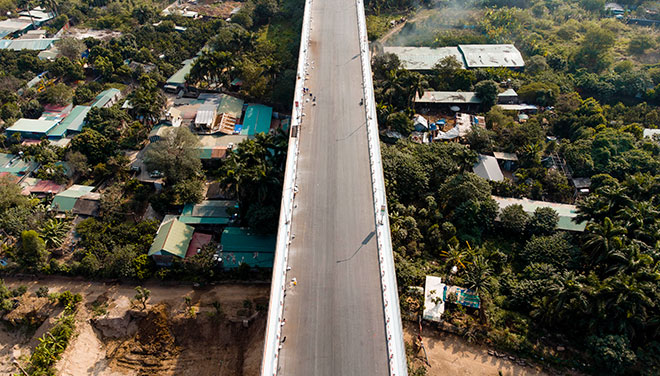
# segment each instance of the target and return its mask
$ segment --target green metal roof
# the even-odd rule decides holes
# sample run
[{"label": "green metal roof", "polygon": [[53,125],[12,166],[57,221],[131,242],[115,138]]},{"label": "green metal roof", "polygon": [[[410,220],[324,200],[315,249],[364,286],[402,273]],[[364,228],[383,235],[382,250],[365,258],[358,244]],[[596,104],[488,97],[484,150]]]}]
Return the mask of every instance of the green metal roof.
[{"label": "green metal roof", "polygon": [[190,59],[185,62],[184,66],[172,75],[166,82],[166,84],[175,84],[173,85],[181,84],[185,84],[185,78],[187,74],[189,74],[196,59]]},{"label": "green metal roof", "polygon": [[71,211],[80,197],[92,191],[95,188],[91,186],[77,185],[72,185],[71,187],[64,191],[57,194],[53,199],[51,206],[54,209],[61,212]]},{"label": "green metal roof", "polygon": [[228,227],[223,232],[221,240],[222,250],[221,256],[224,268],[232,268],[237,267],[242,263],[246,263],[252,267],[272,267],[275,249],[276,236],[272,235],[259,235],[252,233],[248,228]]},{"label": "green metal roof", "polygon": [[47,133],[47,137],[48,135],[50,139],[51,138],[57,137],[61,138],[65,136],[67,128],[62,122],[60,122]]},{"label": "green metal roof", "polygon": [[91,106],[87,106],[77,105],[71,111],[67,117],[62,121],[58,127],[64,127],[65,130],[76,132],[81,132],[83,127],[84,121],[86,117],[88,112],[91,110]]},{"label": "green metal roof", "polygon": [[241,133],[243,135],[253,136],[258,133],[269,133],[272,115],[272,108],[267,106],[258,104],[259,105],[249,105],[246,110]]},{"label": "green metal roof", "polygon": [[7,49],[17,51],[24,50],[28,50],[39,51],[49,49],[59,38],[51,38],[49,39],[20,39],[12,40],[7,43],[0,46],[0,49]]},{"label": "green metal roof", "polygon": [[213,148],[199,148],[195,149],[197,150],[199,154],[198,157],[201,159],[212,159],[212,156]]},{"label": "green metal roof", "polygon": [[237,118],[240,118],[244,102],[242,99],[236,98],[226,94],[221,94],[220,104],[218,105],[217,112],[220,113],[227,113]]},{"label": "green metal roof", "polygon": [[46,134],[57,125],[58,121],[56,120],[51,120],[29,119],[21,118],[16,121],[11,127],[7,128],[8,132],[35,133],[41,133]]},{"label": "green metal roof", "polygon": [[203,201],[199,204],[189,204],[185,205],[182,211],[182,214],[179,219],[182,222],[188,224],[228,224],[229,222],[230,215],[227,211],[228,209],[237,207],[237,201],[219,200],[214,200],[212,201]]},{"label": "green metal roof", "polygon": [[179,220],[186,224],[206,224],[213,225],[217,224],[221,225],[229,223],[229,218],[213,217],[200,217],[180,215]]},{"label": "green metal roof", "polygon": [[27,161],[12,154],[0,153],[0,173],[8,173],[17,176],[25,175],[28,172],[35,169],[38,163],[31,161]]},{"label": "green metal roof", "polygon": [[113,97],[119,93],[120,93],[120,90],[115,88],[110,88],[98,94],[92,104],[92,107],[102,107],[106,105],[112,98]]},{"label": "green metal roof", "polygon": [[181,258],[185,258],[186,253],[192,237],[194,230],[193,228],[176,219],[173,219],[161,225],[148,253],[148,256],[169,254]]}]

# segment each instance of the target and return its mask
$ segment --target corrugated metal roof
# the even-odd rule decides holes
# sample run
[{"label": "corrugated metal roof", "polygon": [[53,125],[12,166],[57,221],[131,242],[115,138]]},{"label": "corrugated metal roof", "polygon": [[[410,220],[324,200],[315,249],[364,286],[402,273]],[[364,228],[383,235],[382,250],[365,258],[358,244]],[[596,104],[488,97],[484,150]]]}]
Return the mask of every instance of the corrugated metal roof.
[{"label": "corrugated metal roof", "polygon": [[216,108],[206,108],[200,107],[196,114],[194,122],[197,125],[201,125],[209,127],[214,123],[216,115]]},{"label": "corrugated metal roof", "polygon": [[212,241],[212,235],[208,234],[201,233],[195,232],[192,236],[186,255],[186,257],[191,257],[197,254],[197,250],[202,248],[206,245]]},{"label": "corrugated metal roof", "polygon": [[7,49],[16,51],[25,50],[42,51],[51,48],[55,41],[60,40],[57,38],[45,38],[43,39],[23,39],[9,40],[8,43],[4,42],[0,44],[0,49]]},{"label": "corrugated metal roof", "polygon": [[0,28],[3,32],[7,32],[7,35],[15,32],[24,30],[32,26],[32,22],[29,20],[15,18],[13,19],[9,19],[0,21]]},{"label": "corrugated metal roof", "polygon": [[113,99],[112,98],[120,94],[120,90],[119,90],[115,88],[110,88],[98,94],[92,104],[92,107],[103,107],[109,102]]},{"label": "corrugated metal roof", "polygon": [[35,169],[39,165],[35,162],[25,160],[15,155],[11,154],[0,153],[0,173],[8,173],[17,176],[25,175],[27,173]]},{"label": "corrugated metal roof", "polygon": [[196,59],[197,58],[193,58],[186,61],[183,67],[173,74],[166,82],[166,84],[175,85],[181,85],[185,84],[185,77],[190,73],[193,64]]},{"label": "corrugated metal roof", "polygon": [[6,130],[11,132],[34,133],[41,133],[45,134],[53,128],[58,124],[58,120],[52,120],[30,119],[20,118],[10,127]]},{"label": "corrugated metal roof", "polygon": [[498,160],[503,160],[518,161],[518,158],[516,154],[515,153],[497,152],[493,152],[494,157]]},{"label": "corrugated metal roof", "polygon": [[457,47],[462,53],[468,68],[504,67],[514,68],[519,67],[524,67],[525,63],[519,50],[513,44],[488,44],[484,45],[474,44],[461,44]]},{"label": "corrugated metal roof", "polygon": [[546,207],[554,209],[559,214],[559,222],[557,228],[563,230],[583,232],[586,226],[586,222],[577,223],[574,220],[577,215],[577,209],[575,205],[548,202],[525,199],[507,198],[495,196],[491,196],[498,204],[501,210],[506,207],[511,205],[518,204],[522,206],[524,211],[532,215],[537,208]]},{"label": "corrugated metal roof", "polygon": [[502,173],[496,158],[492,156],[483,155],[479,154],[479,161],[473,167],[473,172],[479,176],[485,179],[492,181],[503,181],[504,177]]},{"label": "corrugated metal roof", "polygon": [[450,104],[477,104],[481,103],[481,99],[477,96],[475,92],[461,92],[439,91],[425,91],[421,98],[417,94],[415,100],[416,103],[427,103]]},{"label": "corrugated metal roof", "polygon": [[247,228],[231,227],[226,227],[222,234],[221,243],[223,247],[223,252],[257,252],[274,253],[276,238],[274,235],[258,235]]},{"label": "corrugated metal roof", "polygon": [[60,125],[64,125],[65,129],[69,131],[77,132],[81,132],[83,127],[84,121],[88,113],[92,108],[89,106],[76,105],[71,111],[67,117],[62,121]]},{"label": "corrugated metal roof", "polygon": [[426,276],[425,280],[424,295],[424,305],[423,318],[426,320],[439,322],[441,321],[441,317],[445,310],[445,302],[442,298],[445,284],[442,281],[440,277],[432,276]]},{"label": "corrugated metal roof", "polygon": [[264,105],[256,104],[248,106],[245,113],[245,117],[243,123],[243,128],[240,133],[243,135],[253,136],[258,133],[268,133],[270,129],[272,114],[272,108]]},{"label": "corrugated metal roof", "polygon": [[222,248],[221,256],[223,268],[228,269],[235,268],[244,263],[252,267],[259,267],[268,268],[272,267],[273,263],[275,249],[276,237],[271,235],[271,236],[256,235],[246,228],[228,227],[223,231],[221,240]]},{"label": "corrugated metal roof", "polygon": [[220,104],[218,105],[217,110],[218,113],[227,113],[237,118],[241,117],[244,100],[225,94],[221,94]]},{"label": "corrugated metal roof", "polygon": [[73,185],[66,190],[57,194],[53,199],[51,206],[54,209],[60,212],[64,212],[73,210],[76,202],[80,197],[85,195],[91,192],[95,188],[91,186],[77,185]]},{"label": "corrugated metal roof", "polygon": [[503,92],[498,94],[498,96],[505,97],[518,96],[517,92],[514,89],[510,88]]},{"label": "corrugated metal roof", "polygon": [[229,200],[205,200],[198,204],[189,204],[185,205],[182,211],[182,216],[210,218],[229,218],[230,216],[227,209],[236,208],[237,206],[237,201]]},{"label": "corrugated metal roof", "polygon": [[40,180],[37,184],[29,188],[30,193],[38,194],[41,193],[49,193],[56,194],[60,192],[64,189],[64,186],[49,180]]},{"label": "corrugated metal roof", "polygon": [[193,228],[183,223],[176,219],[173,219],[161,225],[148,253],[149,256],[156,255],[163,255],[163,252],[182,258],[185,258],[194,230]]},{"label": "corrugated metal roof", "polygon": [[499,105],[495,105],[505,111],[531,111],[538,110],[538,107],[534,105],[524,104],[497,104]]},{"label": "corrugated metal roof", "polygon": [[409,47],[389,46],[384,48],[384,53],[392,53],[398,56],[404,69],[411,70],[431,70],[442,59],[449,56],[454,56],[461,65],[462,68],[465,68],[463,56],[457,47],[442,47],[438,48],[422,47]]}]

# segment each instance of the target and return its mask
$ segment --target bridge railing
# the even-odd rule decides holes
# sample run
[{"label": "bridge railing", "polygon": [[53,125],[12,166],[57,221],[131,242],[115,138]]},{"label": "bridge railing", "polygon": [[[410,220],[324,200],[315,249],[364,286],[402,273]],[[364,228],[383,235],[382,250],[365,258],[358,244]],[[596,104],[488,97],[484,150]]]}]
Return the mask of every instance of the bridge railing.
[{"label": "bridge railing", "polygon": [[308,55],[311,24],[311,0],[305,0],[303,20],[293,107],[285,172],[277,238],[272,277],[266,333],[261,370],[261,376],[277,375],[278,371],[279,354],[281,339],[285,290],[287,281],[286,274],[291,236],[292,217],[294,202],[296,174],[299,150],[298,134],[303,117],[303,90],[308,67]]},{"label": "bridge railing", "polygon": [[363,79],[364,101],[366,112],[366,117],[374,206],[374,213],[377,226],[377,235],[382,294],[385,317],[390,376],[407,376],[407,363],[404,344],[396,278],[391,240],[387,202],[383,172],[378,131],[369,49],[363,0],[356,0],[361,62]]}]

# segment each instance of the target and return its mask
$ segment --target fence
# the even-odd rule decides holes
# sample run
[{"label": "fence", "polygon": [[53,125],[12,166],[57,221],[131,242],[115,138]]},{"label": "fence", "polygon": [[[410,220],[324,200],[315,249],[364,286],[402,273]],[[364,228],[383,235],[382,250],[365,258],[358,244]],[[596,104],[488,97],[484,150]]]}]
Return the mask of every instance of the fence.
[{"label": "fence", "polygon": [[369,52],[369,48],[363,0],[356,0],[361,63],[363,79],[364,101],[365,108],[373,194],[374,200],[374,213],[376,222],[380,272],[386,328],[387,344],[389,359],[390,376],[402,376],[407,375],[407,362],[405,352],[396,278],[392,249],[387,202],[382,165],[377,121]]},{"label": "fence", "polygon": [[280,213],[278,233],[273,268],[265,342],[261,370],[261,376],[277,375],[278,369],[279,354],[284,304],[284,295],[286,284],[286,269],[290,244],[294,194],[298,156],[298,140],[299,128],[302,121],[303,102],[302,93],[308,66],[309,35],[311,23],[311,0],[306,0],[305,4],[295,90],[290,134]]}]

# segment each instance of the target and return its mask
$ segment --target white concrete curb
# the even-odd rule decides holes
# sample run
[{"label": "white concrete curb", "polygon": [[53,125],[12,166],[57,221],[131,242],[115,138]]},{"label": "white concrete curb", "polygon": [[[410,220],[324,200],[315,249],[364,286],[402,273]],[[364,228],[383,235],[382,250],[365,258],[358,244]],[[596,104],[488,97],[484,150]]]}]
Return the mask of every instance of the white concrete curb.
[{"label": "white concrete curb", "polygon": [[303,91],[308,65],[308,55],[311,21],[311,0],[306,0],[304,11],[295,90],[287,158],[284,180],[278,231],[274,261],[265,342],[261,370],[261,376],[277,375],[278,371],[279,354],[284,304],[284,294],[286,286],[286,271],[289,249],[291,241],[291,231],[296,173],[298,157],[298,143],[299,128],[302,121],[303,112]]},{"label": "white concrete curb", "polygon": [[377,229],[377,236],[384,310],[386,325],[387,344],[389,357],[390,376],[407,376],[407,363],[404,344],[395,269],[394,264],[386,194],[384,181],[374,95],[366,23],[363,0],[356,0],[361,58],[363,78],[364,104],[366,111],[366,118],[374,203],[374,212]]}]

